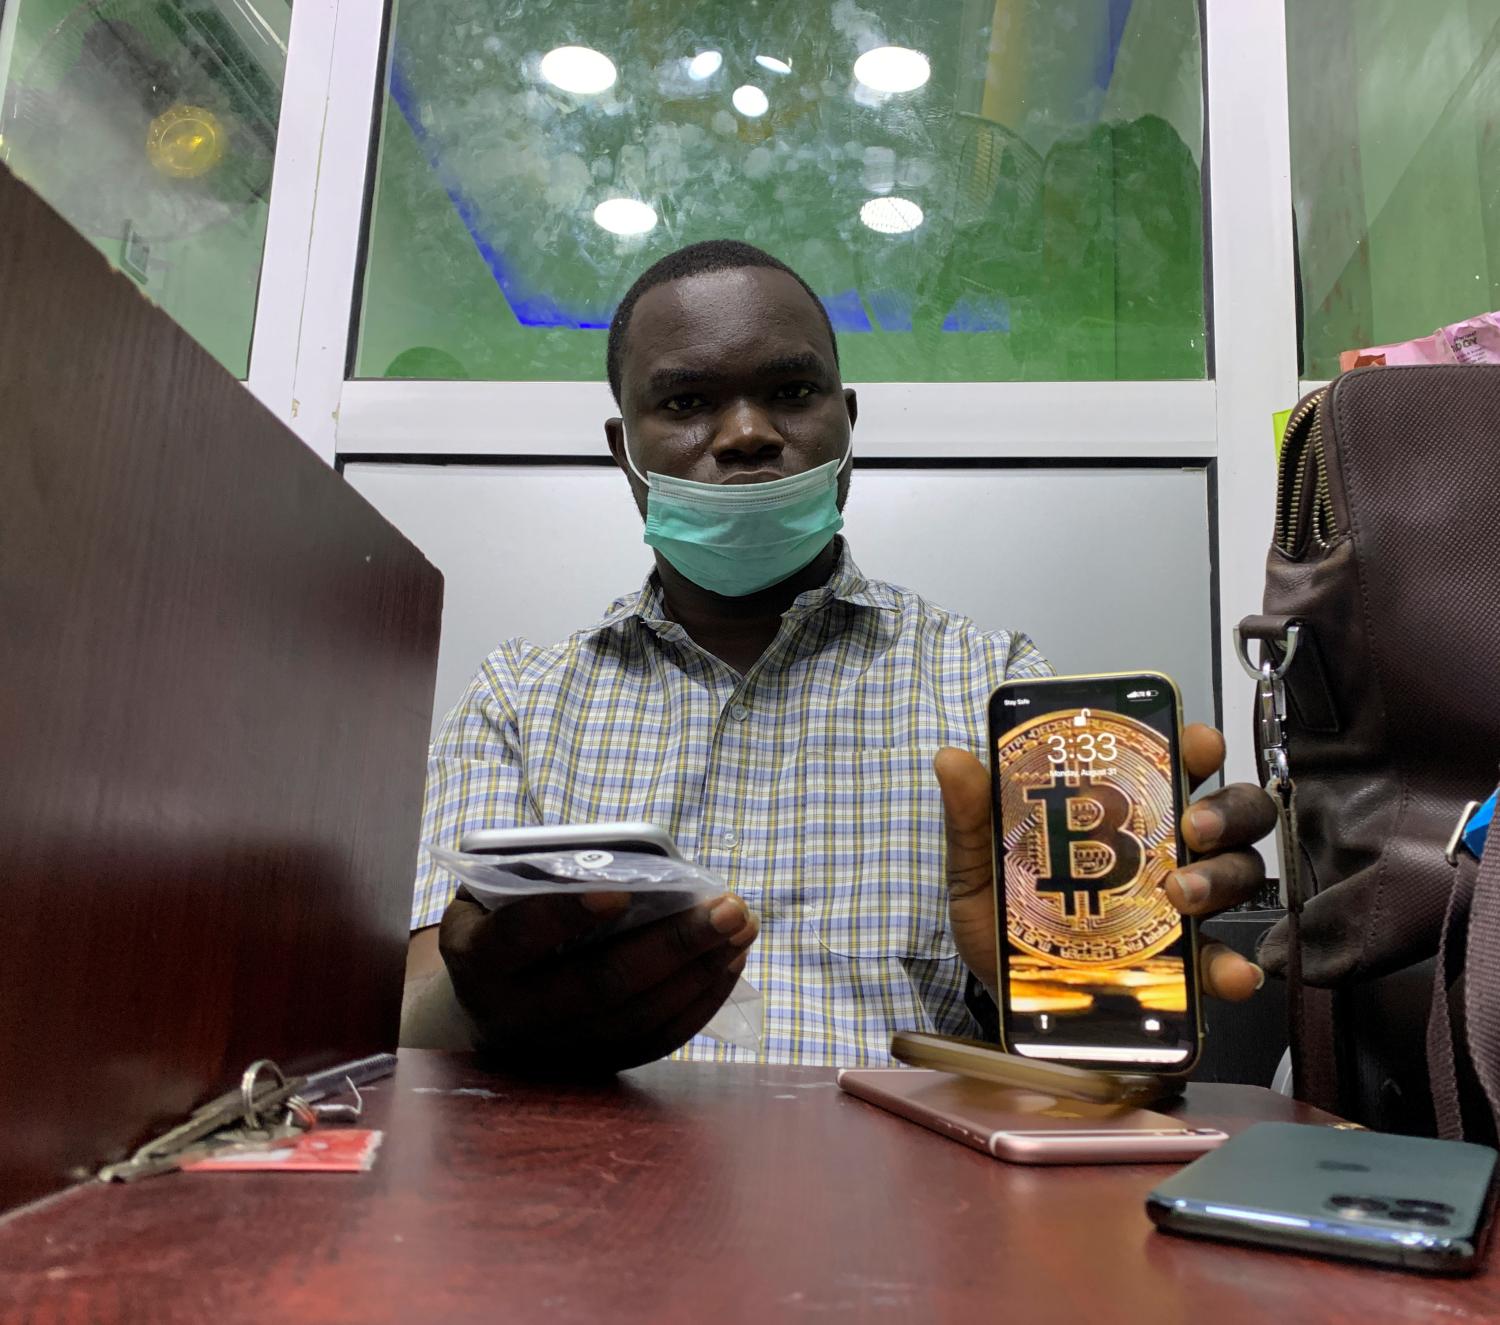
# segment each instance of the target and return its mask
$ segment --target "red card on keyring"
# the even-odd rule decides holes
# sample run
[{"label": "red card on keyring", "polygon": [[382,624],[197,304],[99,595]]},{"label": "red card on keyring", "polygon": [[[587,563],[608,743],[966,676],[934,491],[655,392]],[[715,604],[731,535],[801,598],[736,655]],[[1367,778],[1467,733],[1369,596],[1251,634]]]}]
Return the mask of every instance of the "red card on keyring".
[{"label": "red card on keyring", "polygon": [[313,1129],[276,1147],[258,1150],[230,1151],[208,1156],[184,1165],[184,1171],[203,1172],[236,1172],[267,1171],[290,1172],[364,1172],[370,1169],[383,1136],[379,1130],[341,1128]]}]

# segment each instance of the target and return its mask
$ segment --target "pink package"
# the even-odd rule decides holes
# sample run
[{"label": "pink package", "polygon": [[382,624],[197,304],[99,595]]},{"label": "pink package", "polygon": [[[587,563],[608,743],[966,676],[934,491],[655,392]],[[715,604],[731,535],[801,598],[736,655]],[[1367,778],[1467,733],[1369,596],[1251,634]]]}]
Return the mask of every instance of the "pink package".
[{"label": "pink package", "polygon": [[1451,364],[1500,364],[1500,312],[1488,312],[1441,328],[1428,336],[1409,341],[1342,352],[1340,356],[1340,371],[1368,365]]},{"label": "pink package", "polygon": [[1342,352],[1340,356],[1340,371],[1367,365],[1392,365],[1451,364],[1458,362],[1444,332],[1440,330],[1428,336],[1409,341]]},{"label": "pink package", "polygon": [[1491,312],[1443,328],[1443,334],[1448,342],[1456,362],[1463,364],[1489,364],[1500,363],[1500,313]]}]

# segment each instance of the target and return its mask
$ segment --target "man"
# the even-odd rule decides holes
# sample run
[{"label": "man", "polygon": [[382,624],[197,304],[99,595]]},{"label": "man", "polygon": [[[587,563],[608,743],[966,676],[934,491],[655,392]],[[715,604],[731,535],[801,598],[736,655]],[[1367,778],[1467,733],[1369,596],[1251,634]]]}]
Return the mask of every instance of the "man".
[{"label": "man", "polygon": [[[1049,671],[1026,637],[981,629],[905,590],[863,578],[839,537],[857,400],[840,382],[836,339],[823,306],[791,269],[751,246],[720,240],[679,250],[645,271],[623,300],[611,326],[607,370],[621,416],[605,422],[606,440],[641,509],[657,566],[642,590],[617,602],[604,619],[551,649],[513,640],[491,654],[432,747],[423,840],[453,845],[470,829],[540,823],[647,820],[669,830],[688,854],[726,877],[733,893],[664,921],[592,945],[570,943],[611,919],[621,901],[607,896],[526,901],[486,914],[424,857],[415,900],[404,1042],[481,1043],[497,1064],[518,1069],[621,1069],[679,1049],[709,1020],[743,971],[765,998],[765,1054],[771,1061],[852,1063],[883,1059],[892,1029],[922,1027],[974,1035],[997,986],[987,770],[971,752],[985,749],[986,700],[1000,680]],[[1205,916],[1252,896],[1263,876],[1252,842],[1271,828],[1273,808],[1259,788],[1235,785],[1201,800],[1184,818],[1184,838],[1203,857],[1165,885],[1180,911]],[[1247,998],[1265,978],[1259,969],[1220,946],[1203,953],[1202,988],[1221,997]],[[1188,728],[1184,756],[1197,781],[1217,772],[1224,750],[1216,731]],[[698,1038],[688,1056],[725,1054]]]}]

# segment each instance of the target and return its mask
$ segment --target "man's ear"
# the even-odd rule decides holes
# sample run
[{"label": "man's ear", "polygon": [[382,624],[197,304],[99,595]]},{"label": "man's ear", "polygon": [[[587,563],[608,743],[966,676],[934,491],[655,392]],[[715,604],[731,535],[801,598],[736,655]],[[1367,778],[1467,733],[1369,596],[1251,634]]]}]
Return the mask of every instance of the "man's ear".
[{"label": "man's ear", "polygon": [[606,420],[604,426],[607,443],[615,463],[627,479],[634,501],[642,518],[646,518],[647,506],[647,496],[646,489],[631,470],[625,447],[625,435],[623,419],[618,416]]},{"label": "man's ear", "polygon": [[628,466],[626,462],[624,448],[624,432],[623,419],[619,417],[611,417],[604,422],[604,429],[609,450],[617,466],[629,474]]},{"label": "man's ear", "polygon": [[851,429],[855,426],[858,410],[857,396],[854,389],[845,387],[843,393]]}]

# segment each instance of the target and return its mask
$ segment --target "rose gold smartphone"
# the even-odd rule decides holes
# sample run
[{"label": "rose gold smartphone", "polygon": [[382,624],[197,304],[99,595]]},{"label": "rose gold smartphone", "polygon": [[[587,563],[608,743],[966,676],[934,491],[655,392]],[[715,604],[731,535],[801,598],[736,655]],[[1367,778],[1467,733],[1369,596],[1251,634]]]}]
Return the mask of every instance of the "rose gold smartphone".
[{"label": "rose gold smartphone", "polygon": [[837,1083],[846,1092],[988,1154],[1013,1163],[1040,1165],[1154,1163],[1182,1163],[1194,1159],[1228,1140],[1227,1134],[1216,1129],[1187,1126],[1175,1119],[1147,1110],[1092,1103],[1002,1087],[937,1071],[901,1069],[843,1069]]}]

